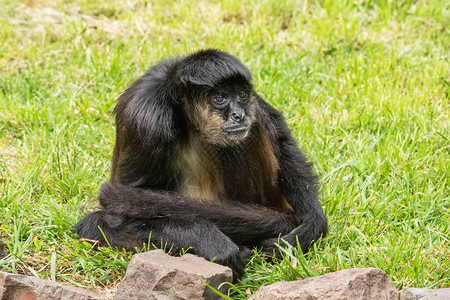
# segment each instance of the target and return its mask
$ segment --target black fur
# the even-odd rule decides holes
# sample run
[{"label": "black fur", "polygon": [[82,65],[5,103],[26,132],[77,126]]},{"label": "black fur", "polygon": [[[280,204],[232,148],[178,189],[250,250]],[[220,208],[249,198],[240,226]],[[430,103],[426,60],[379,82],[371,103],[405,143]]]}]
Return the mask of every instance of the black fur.
[{"label": "black fur", "polygon": [[[244,274],[244,259],[249,253],[249,248],[262,247],[264,253],[272,255],[280,238],[293,245],[299,240],[303,252],[307,250],[311,243],[327,233],[327,220],[318,201],[317,179],[305,157],[300,151],[280,113],[273,108],[256,94],[251,94],[252,102],[243,108],[249,116],[253,107],[254,118],[247,136],[238,142],[227,145],[213,144],[205,146],[205,159],[217,163],[215,172],[223,178],[223,190],[212,200],[193,199],[179,192],[183,185],[182,168],[175,164],[178,156],[195,130],[188,121],[185,111],[189,101],[196,103],[194,98],[209,97],[207,92],[228,81],[251,88],[251,73],[236,57],[217,50],[204,50],[188,56],[163,61],[152,68],[128,88],[120,98],[115,110],[117,131],[110,182],[103,184],[100,191],[99,199],[102,209],[86,216],[74,226],[82,238],[98,240],[100,245],[106,246],[105,236],[111,246],[131,250],[148,242],[149,235],[152,243],[162,247],[161,241],[175,252],[189,248],[191,252],[232,268],[236,279]],[[274,169],[276,173],[273,181],[270,175]],[[284,198],[289,205],[283,204]]]}]

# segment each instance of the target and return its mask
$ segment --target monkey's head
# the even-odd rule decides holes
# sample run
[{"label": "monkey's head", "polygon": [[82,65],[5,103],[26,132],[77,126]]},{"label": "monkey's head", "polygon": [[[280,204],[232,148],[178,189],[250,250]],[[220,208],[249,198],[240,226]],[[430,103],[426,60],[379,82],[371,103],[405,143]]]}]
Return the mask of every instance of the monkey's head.
[{"label": "monkey's head", "polygon": [[226,53],[215,50],[204,50],[181,59],[177,69],[177,77],[182,87],[182,93],[184,113],[189,125],[196,136],[206,142],[222,146],[233,146],[244,140],[248,135],[255,120],[255,103],[251,81],[251,73],[238,59]]}]

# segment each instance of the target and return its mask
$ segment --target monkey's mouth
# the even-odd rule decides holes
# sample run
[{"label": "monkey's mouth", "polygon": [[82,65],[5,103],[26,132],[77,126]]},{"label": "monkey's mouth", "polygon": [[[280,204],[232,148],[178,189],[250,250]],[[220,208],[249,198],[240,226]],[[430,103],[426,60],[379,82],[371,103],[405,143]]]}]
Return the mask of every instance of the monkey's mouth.
[{"label": "monkey's mouth", "polygon": [[223,130],[227,135],[227,137],[231,140],[240,140],[245,138],[249,132],[250,126],[249,126],[242,124],[235,124],[227,126],[223,126]]}]

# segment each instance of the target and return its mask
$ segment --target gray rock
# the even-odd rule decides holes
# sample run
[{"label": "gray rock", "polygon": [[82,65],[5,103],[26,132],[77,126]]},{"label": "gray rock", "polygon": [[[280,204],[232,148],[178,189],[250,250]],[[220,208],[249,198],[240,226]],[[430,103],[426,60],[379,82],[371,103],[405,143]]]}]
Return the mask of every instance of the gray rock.
[{"label": "gray rock", "polygon": [[406,288],[400,291],[400,300],[449,300],[450,298],[450,288],[434,289],[411,288]]},{"label": "gray rock", "polygon": [[5,275],[4,277],[0,271],[0,299],[3,299],[3,295],[5,290]]},{"label": "gray rock", "polygon": [[[232,270],[224,266],[209,262],[202,258],[191,254],[187,254],[181,257],[175,257],[165,254],[163,250],[154,250],[148,252],[137,254],[133,256],[129,265],[126,273],[114,297],[115,300],[156,299],[220,299],[220,297],[209,288],[205,283],[217,289],[220,284],[224,282],[231,282],[232,278]],[[225,294],[227,290],[226,284],[219,290]]]},{"label": "gray rock", "polygon": [[55,283],[43,280],[35,277],[13,274],[4,272],[0,272],[0,299],[7,300],[86,300],[104,299],[108,298],[105,294],[85,289]]},{"label": "gray rock", "polygon": [[367,268],[361,269],[355,268],[326,274],[321,276],[308,278],[301,280],[289,282],[278,282],[268,286],[259,289],[249,300],[268,300],[279,299],[292,300],[296,299],[313,300],[392,300],[398,300],[398,292],[384,271],[376,268]]}]

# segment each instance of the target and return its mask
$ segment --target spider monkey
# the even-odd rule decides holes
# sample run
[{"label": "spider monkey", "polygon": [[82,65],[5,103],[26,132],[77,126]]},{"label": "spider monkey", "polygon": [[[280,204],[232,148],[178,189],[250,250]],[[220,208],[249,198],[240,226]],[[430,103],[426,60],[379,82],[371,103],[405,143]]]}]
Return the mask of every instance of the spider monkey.
[{"label": "spider monkey", "polygon": [[262,252],[273,256],[279,242],[296,245],[298,241],[303,251],[327,232],[327,220],[318,200],[317,179],[305,157],[299,149],[281,114],[253,91],[251,72],[236,58],[220,50],[209,49],[159,62],[132,84],[119,98],[114,111],[116,119],[116,137],[110,181],[101,186],[99,196],[101,209],[87,215],[74,226],[80,237],[99,241],[100,246],[111,246],[132,251],[150,242],[159,246],[167,245],[175,252],[185,249],[205,258],[232,268],[235,280],[244,275],[245,258],[253,247],[262,248]]}]

